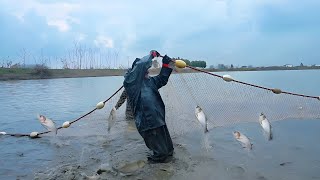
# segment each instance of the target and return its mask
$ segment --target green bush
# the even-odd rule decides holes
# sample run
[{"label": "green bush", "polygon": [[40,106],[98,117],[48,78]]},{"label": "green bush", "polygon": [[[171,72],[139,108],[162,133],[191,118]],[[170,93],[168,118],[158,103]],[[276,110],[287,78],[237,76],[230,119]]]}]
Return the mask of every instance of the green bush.
[{"label": "green bush", "polygon": [[48,77],[52,74],[50,72],[48,68],[48,67],[43,64],[41,65],[42,64],[38,64],[34,67],[33,72],[32,74],[38,76],[42,77],[40,78]]}]

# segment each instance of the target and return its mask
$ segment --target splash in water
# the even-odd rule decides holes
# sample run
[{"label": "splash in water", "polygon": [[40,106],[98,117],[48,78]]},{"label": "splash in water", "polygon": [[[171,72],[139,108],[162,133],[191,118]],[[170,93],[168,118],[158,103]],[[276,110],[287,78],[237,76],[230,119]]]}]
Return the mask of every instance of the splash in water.
[{"label": "splash in water", "polygon": [[205,133],[203,134],[202,143],[202,147],[208,152],[212,147],[210,144],[209,137],[209,133]]}]

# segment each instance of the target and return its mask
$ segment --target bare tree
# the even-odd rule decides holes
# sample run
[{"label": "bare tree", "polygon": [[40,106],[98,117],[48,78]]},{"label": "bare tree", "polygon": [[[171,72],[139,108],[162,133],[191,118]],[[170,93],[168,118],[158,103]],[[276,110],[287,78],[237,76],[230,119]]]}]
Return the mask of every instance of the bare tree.
[{"label": "bare tree", "polygon": [[55,64],[55,69],[58,69],[58,65],[59,59],[56,55],[54,59],[56,60],[54,60]]},{"label": "bare tree", "polygon": [[63,66],[62,68],[65,69],[69,69],[69,64],[67,58],[60,58],[60,60]]},{"label": "bare tree", "polygon": [[41,65],[47,65],[47,63],[48,59],[44,56],[43,49],[41,49],[40,56],[39,57],[39,61]]},{"label": "bare tree", "polygon": [[115,67],[117,67],[119,63],[118,64],[119,51],[115,50],[114,53],[114,60],[116,64]]},{"label": "bare tree", "polygon": [[92,48],[88,48],[88,56],[90,67],[88,68],[93,69],[95,68],[95,64],[94,53]]},{"label": "bare tree", "polygon": [[12,62],[13,64],[12,59],[11,61],[8,55],[6,62],[6,64],[7,68],[11,68]]},{"label": "bare tree", "polygon": [[84,53],[84,56],[83,61],[85,65],[85,69],[87,69],[91,68],[92,61],[91,63],[90,61],[89,54],[89,50],[86,48],[83,49]]},{"label": "bare tree", "polygon": [[110,55],[109,49],[108,51],[104,52],[107,54],[105,55],[106,61],[106,68],[109,69],[111,68]]},{"label": "bare tree", "polygon": [[18,52],[18,56],[19,56],[23,64],[23,68],[25,68],[25,64],[27,59],[29,55],[29,54],[25,48],[23,48],[19,51],[21,52]]},{"label": "bare tree", "polygon": [[51,60],[52,56],[51,58],[50,56],[46,58],[46,65],[47,67],[51,67]]},{"label": "bare tree", "polygon": [[103,57],[101,53],[100,48],[99,49],[98,47],[97,52],[99,59],[99,69],[102,69],[102,64],[104,63],[102,63],[103,61]]},{"label": "bare tree", "polygon": [[68,52],[68,56],[69,57],[65,58],[65,64],[66,64],[68,69],[71,68],[72,68],[70,63],[73,61],[73,55],[74,55],[70,49]]},{"label": "bare tree", "polygon": [[[82,55],[82,59],[80,65],[80,67],[81,65],[80,70],[82,66],[82,69],[85,64],[87,65],[88,63],[88,53],[86,45],[82,45],[84,46],[79,46],[81,47],[81,51],[80,55]],[[87,67],[86,68],[87,70]]]},{"label": "bare tree", "polygon": [[[72,57],[74,57],[72,61],[73,63],[75,58],[76,59],[77,59],[78,62],[78,43],[76,42],[74,42],[74,47],[73,52],[74,50],[73,54],[74,56]],[[73,66],[74,66],[74,65],[73,64]]]},{"label": "bare tree", "polygon": [[78,68],[81,69],[82,67],[82,63],[84,62],[82,62],[84,55],[84,50],[80,43],[76,42],[74,42],[74,49],[75,57],[77,61]]},{"label": "bare tree", "polygon": [[34,64],[38,64],[37,63],[38,59],[37,61],[37,56],[34,55],[34,54],[32,55],[34,62]]}]

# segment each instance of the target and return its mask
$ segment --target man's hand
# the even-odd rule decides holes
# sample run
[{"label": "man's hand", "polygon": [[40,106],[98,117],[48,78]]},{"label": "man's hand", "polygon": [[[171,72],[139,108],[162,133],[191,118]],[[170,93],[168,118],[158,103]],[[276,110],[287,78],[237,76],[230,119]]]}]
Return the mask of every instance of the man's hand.
[{"label": "man's hand", "polygon": [[162,66],[165,67],[173,69],[175,68],[175,62],[173,61],[172,60],[169,56],[165,55],[162,60]]},{"label": "man's hand", "polygon": [[162,63],[165,64],[169,64],[170,63],[172,59],[166,55],[162,58]]}]

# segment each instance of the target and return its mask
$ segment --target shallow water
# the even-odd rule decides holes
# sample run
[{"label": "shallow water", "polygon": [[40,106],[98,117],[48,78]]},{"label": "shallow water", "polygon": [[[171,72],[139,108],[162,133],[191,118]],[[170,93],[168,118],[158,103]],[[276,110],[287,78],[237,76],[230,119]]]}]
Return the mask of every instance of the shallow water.
[{"label": "shallow water", "polygon": [[[318,130],[320,123],[318,120],[306,120],[302,121],[296,120],[285,120],[273,123],[274,137],[273,141],[267,141],[262,132],[258,124],[249,123],[225,128],[217,128],[211,131],[210,138],[213,147],[210,155],[216,162],[208,162],[212,167],[206,163],[198,166],[196,172],[187,173],[186,177],[193,179],[190,177],[211,177],[232,179],[233,174],[237,175],[237,179],[246,179],[250,178],[255,179],[261,177],[268,179],[320,179],[320,172],[319,174],[320,163],[318,153],[320,149],[320,145],[316,143],[312,143],[320,134]],[[253,150],[243,149],[239,143],[231,137],[234,129],[244,133],[250,138],[253,145]],[[198,147],[188,144],[194,155],[201,151]],[[190,137],[192,142],[197,142],[199,135]],[[183,139],[189,139],[188,137]]]},{"label": "shallow water", "polygon": [[[118,179],[134,179],[139,178],[150,179],[205,179],[320,179],[320,158],[318,154],[320,147],[318,143],[320,121],[313,119],[305,120],[290,119],[272,122],[274,133],[274,140],[270,141],[266,140],[258,123],[245,123],[210,129],[206,140],[201,129],[194,126],[190,127],[181,135],[175,132],[180,127],[168,127],[172,134],[176,149],[173,162],[167,164],[153,165],[148,164],[133,176],[123,177],[112,173],[102,174],[99,178]],[[0,136],[0,179],[31,179],[35,178],[44,179],[68,179],[72,177],[79,179],[94,175],[101,165],[117,166],[122,163],[145,159],[149,151],[145,146],[133,123],[129,123],[124,120],[124,105],[117,114],[118,120],[109,135],[107,131],[107,115],[117,99],[115,97],[104,109],[97,111],[66,129],[59,130],[57,138],[50,134],[41,138],[35,139]],[[96,77],[94,78],[83,78],[13,81],[0,82],[0,105],[1,109],[0,118],[0,131],[23,133],[27,133],[44,130],[36,118],[36,113],[42,113],[52,119],[59,125],[68,120],[73,120],[93,109],[98,102],[106,99],[121,86],[122,77]],[[314,95],[318,95],[320,71],[270,71],[266,72],[235,72],[229,73],[241,80],[252,83],[291,90],[295,92]],[[236,129],[250,138],[253,144],[253,150],[249,151],[245,149],[234,139],[232,133]],[[207,148],[202,146],[205,139]],[[180,126],[176,123],[170,123],[174,126]]]},{"label": "shallow water", "polygon": [[[171,163],[152,165],[148,164],[132,176],[124,177],[112,173],[100,175],[100,179],[134,179],[138,178],[145,179],[232,179],[291,179],[295,180],[304,179],[320,179],[320,159],[318,155],[320,151],[320,145],[310,142],[320,135],[318,129],[320,122],[316,120],[306,120],[302,121],[292,120],[286,120],[273,123],[275,131],[274,141],[267,141],[264,137],[259,126],[251,123],[224,128],[220,128],[212,129],[209,133],[209,144],[213,148],[207,149],[202,146],[202,131],[191,131],[187,134],[173,138],[175,149],[174,159]],[[139,135],[136,131],[123,131],[117,138],[113,139],[106,136],[90,136],[85,139],[80,140],[75,137],[61,138],[59,142],[65,145],[61,148],[53,143],[49,146],[54,149],[54,156],[50,162],[48,169],[43,169],[36,175],[41,179],[45,179],[49,178],[56,179],[75,177],[79,178],[86,177],[79,174],[84,173],[88,176],[94,175],[102,164],[107,164],[110,166],[116,166],[123,164],[140,160],[146,160],[146,157],[149,152]],[[231,137],[234,130],[239,130],[246,133],[254,145],[252,150],[243,149],[239,143]],[[75,175],[71,176],[64,172],[69,169]],[[124,121],[122,126],[127,126]]]}]

